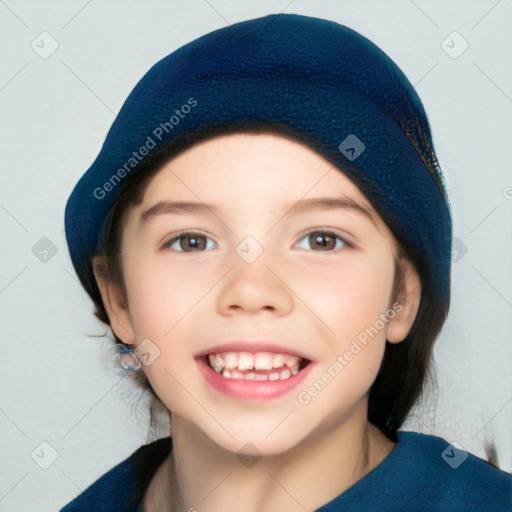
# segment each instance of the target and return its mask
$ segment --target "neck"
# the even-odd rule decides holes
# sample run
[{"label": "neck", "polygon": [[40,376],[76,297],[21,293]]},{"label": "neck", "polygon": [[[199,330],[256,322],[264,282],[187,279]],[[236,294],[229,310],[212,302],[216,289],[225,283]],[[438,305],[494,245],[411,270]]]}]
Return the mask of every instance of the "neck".
[{"label": "neck", "polygon": [[347,423],[327,435],[323,432],[306,439],[296,447],[283,454],[262,457],[256,463],[245,460],[245,464],[234,454],[221,448],[183,419],[173,417],[173,452],[159,468],[147,500],[146,511],[158,510],[162,512],[192,512],[196,510],[221,510],[225,512],[238,512],[242,507],[245,512],[256,512],[262,510],[282,510],[302,512],[316,509],[340,495],[384,460],[395,445],[367,421]]}]

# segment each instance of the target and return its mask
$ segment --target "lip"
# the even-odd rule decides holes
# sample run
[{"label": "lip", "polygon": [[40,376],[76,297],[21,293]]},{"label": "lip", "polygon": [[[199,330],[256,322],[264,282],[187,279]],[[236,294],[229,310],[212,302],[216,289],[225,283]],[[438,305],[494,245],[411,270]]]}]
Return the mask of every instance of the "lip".
[{"label": "lip", "polygon": [[216,390],[232,398],[243,400],[254,400],[265,401],[274,399],[287,393],[298,386],[306,377],[313,368],[314,363],[310,361],[308,365],[297,373],[284,380],[271,380],[262,381],[239,379],[233,379],[227,378],[217,372],[208,365],[206,361],[206,357],[196,357],[196,362],[203,377],[208,384]]},{"label": "lip", "polygon": [[231,352],[247,352],[251,353],[264,352],[268,352],[282,354],[290,354],[301,358],[306,359],[312,363],[315,362],[314,358],[310,355],[305,353],[296,351],[295,349],[286,347],[278,344],[267,342],[261,342],[245,340],[241,340],[239,341],[231,342],[215,345],[196,354],[195,355],[196,358],[203,358],[209,354]]},{"label": "lip", "polygon": [[[217,344],[195,354],[195,360],[201,373],[207,384],[219,392],[232,398],[243,400],[258,400],[262,401],[271,400],[287,393],[296,387],[307,377],[314,365],[315,359],[310,355],[279,343],[275,343],[260,339],[243,339]],[[247,352],[251,353],[264,352],[293,355],[303,359],[308,360],[308,364],[296,374],[284,380],[261,381],[240,379],[231,379],[225,377],[211,368],[207,362],[207,355],[226,352]]]}]

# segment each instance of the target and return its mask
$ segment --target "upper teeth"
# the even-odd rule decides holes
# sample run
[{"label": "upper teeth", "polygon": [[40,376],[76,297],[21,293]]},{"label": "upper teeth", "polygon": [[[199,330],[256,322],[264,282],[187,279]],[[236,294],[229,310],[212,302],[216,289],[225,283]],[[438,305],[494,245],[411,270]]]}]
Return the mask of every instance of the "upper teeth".
[{"label": "upper teeth", "polygon": [[289,354],[280,354],[268,352],[259,352],[255,353],[243,352],[226,352],[211,354],[208,356],[210,364],[217,372],[221,373],[225,370],[230,370],[234,369],[243,370],[266,370],[279,369],[284,366],[288,367],[291,373],[297,373],[301,359],[300,357]]}]

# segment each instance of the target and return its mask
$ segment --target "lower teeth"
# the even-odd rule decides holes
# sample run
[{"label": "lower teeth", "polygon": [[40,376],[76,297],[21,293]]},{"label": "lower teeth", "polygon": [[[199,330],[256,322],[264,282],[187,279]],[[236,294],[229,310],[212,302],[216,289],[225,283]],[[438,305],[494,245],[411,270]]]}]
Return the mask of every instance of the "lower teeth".
[{"label": "lower teeth", "polygon": [[237,380],[247,380],[264,381],[268,380],[272,381],[277,380],[285,380],[297,374],[301,370],[307,366],[308,362],[307,360],[303,359],[296,365],[289,367],[286,363],[280,368],[275,368],[272,370],[239,370],[238,368],[217,370],[211,365],[208,356],[206,359],[206,364],[213,370],[227,378]]},{"label": "lower teeth", "polygon": [[266,373],[257,373],[253,372],[243,373],[239,371],[233,370],[224,370],[220,373],[226,378],[244,380],[255,380],[259,381],[270,380],[270,381],[277,380],[285,380],[298,373],[299,369],[297,367],[292,369],[285,369],[278,372]]}]

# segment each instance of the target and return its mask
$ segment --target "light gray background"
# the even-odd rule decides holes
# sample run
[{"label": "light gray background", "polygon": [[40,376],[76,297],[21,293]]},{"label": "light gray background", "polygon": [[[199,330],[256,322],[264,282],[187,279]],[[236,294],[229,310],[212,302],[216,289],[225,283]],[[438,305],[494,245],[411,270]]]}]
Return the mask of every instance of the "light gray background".
[{"label": "light gray background", "polygon": [[[510,472],[512,448],[510,435],[512,396],[510,377],[512,292],[510,259],[512,240],[511,112],[512,108],[511,33],[511,0],[453,1],[244,1],[226,0],[150,1],[29,1],[1,0],[0,4],[1,36],[0,102],[2,119],[0,213],[2,237],[0,292],[3,332],[2,394],[0,400],[1,457],[0,512],[55,511],[146,441],[148,418],[143,402],[133,410],[128,402],[136,398],[109,361],[108,344],[101,336],[106,330],[91,314],[92,305],[78,283],[68,256],[63,230],[64,204],[75,183],[94,159],[115,116],[131,89],[152,64],[183,44],[207,32],[246,19],[283,11],[327,18],[352,27],[373,41],[394,59],[417,88],[429,115],[438,154],[448,182],[460,259],[452,266],[453,286],[451,313],[434,351],[438,369],[437,407],[432,389],[408,421],[405,427],[439,435],[483,457],[485,439],[495,439],[500,465]],[[48,31],[60,46],[45,60],[30,47],[43,31]],[[440,45],[455,30],[470,46],[458,59],[448,55]],[[43,263],[31,249],[43,237],[49,238],[59,251]],[[446,42],[452,54],[462,49],[463,41],[452,35]],[[59,456],[46,470],[35,463],[51,462],[51,449],[39,443],[46,441]]]}]

